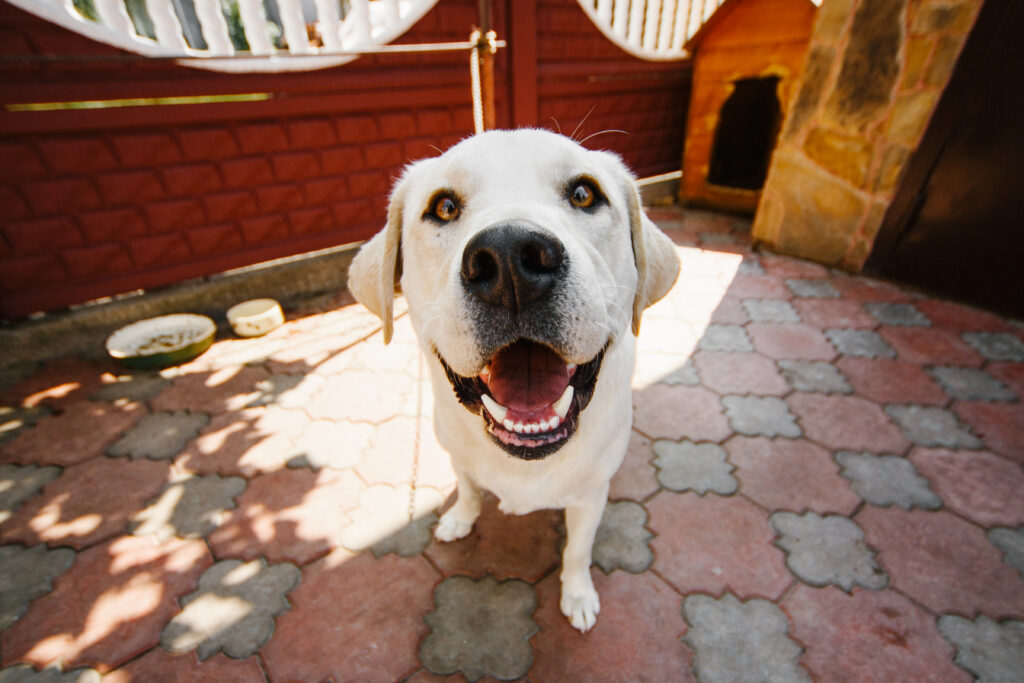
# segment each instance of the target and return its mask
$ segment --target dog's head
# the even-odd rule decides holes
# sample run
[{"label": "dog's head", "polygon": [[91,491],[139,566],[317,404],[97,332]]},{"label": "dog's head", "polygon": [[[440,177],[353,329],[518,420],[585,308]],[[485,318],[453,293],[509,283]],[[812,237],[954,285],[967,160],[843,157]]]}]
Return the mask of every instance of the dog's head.
[{"label": "dog's head", "polygon": [[642,311],[667,293],[678,273],[678,260],[670,240],[643,214],[633,177],[615,154],[588,150],[565,137],[541,130],[492,131],[465,140],[441,156],[410,165],[393,191],[386,228],[365,244],[349,268],[349,286],[355,298],[383,319],[385,342],[391,337],[395,280],[399,278],[420,343],[439,360],[460,403],[477,415],[494,442],[516,457],[535,460],[555,452],[570,439],[595,389],[605,351],[621,337],[638,331]]}]

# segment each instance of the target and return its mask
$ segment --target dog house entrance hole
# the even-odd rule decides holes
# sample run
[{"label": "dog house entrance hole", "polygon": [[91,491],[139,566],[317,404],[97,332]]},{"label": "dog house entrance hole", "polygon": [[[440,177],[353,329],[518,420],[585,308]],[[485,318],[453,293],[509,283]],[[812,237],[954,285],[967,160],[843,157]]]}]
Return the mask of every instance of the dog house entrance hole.
[{"label": "dog house entrance hole", "polygon": [[781,121],[781,110],[777,94],[778,77],[740,79],[734,82],[734,90],[722,106],[712,148],[708,177],[708,182],[716,185],[758,191],[764,184],[772,151],[778,134]]}]

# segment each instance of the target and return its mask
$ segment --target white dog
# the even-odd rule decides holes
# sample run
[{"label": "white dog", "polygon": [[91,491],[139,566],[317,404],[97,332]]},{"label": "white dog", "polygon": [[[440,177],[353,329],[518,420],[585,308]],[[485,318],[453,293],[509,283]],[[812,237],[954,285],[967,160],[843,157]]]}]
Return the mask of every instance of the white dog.
[{"label": "white dog", "polygon": [[412,324],[430,365],[435,404],[435,429],[458,477],[458,500],[441,518],[433,534],[442,542],[466,537],[480,512],[480,489],[487,489],[499,497],[501,511],[520,515],[542,508],[564,508],[568,538],[563,555],[561,609],[576,629],[591,629],[601,606],[589,572],[592,546],[608,495],[610,481],[626,453],[631,427],[631,383],[641,311],[666,294],[677,278],[679,262],[671,242],[642,212],[634,180],[617,155],[586,149],[567,138],[544,130],[492,131],[466,139],[441,156],[411,164],[393,190],[386,227],[362,247],[349,270],[349,286],[356,299],[383,319],[385,342],[390,341],[396,278],[407,300]]}]

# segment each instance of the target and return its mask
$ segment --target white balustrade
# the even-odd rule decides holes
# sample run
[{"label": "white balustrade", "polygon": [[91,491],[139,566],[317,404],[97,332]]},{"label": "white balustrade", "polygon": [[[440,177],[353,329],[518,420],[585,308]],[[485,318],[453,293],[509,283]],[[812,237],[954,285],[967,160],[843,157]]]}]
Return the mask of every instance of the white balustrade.
[{"label": "white balustrade", "polygon": [[[606,37],[627,52],[643,59],[658,61],[683,59],[689,56],[684,47],[687,40],[695,34],[724,0],[577,0],[579,5]],[[821,0],[811,0],[818,4]]]}]

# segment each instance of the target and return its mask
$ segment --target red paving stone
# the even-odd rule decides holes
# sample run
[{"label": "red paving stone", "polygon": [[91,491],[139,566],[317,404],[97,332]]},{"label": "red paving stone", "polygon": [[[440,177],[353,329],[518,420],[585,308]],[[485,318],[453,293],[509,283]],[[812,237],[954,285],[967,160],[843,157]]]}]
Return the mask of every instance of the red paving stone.
[{"label": "red paving stone", "polygon": [[784,284],[783,279],[767,275],[747,275],[737,274],[729,286],[728,295],[744,299],[749,298],[772,299],[788,299],[792,297],[792,293]]},{"label": "red paving stone", "polygon": [[760,259],[761,264],[767,273],[776,277],[785,279],[798,278],[827,278],[829,273],[826,268],[818,264],[807,261],[771,254],[763,254]]},{"label": "red paving stone", "polygon": [[675,386],[656,384],[634,393],[634,428],[652,438],[664,438],[678,440],[685,437],[695,441],[719,441],[729,436],[730,430],[718,396],[703,387]]},{"label": "red paving stone", "polygon": [[1024,619],[1024,580],[1016,570],[1002,562],[1002,552],[988,541],[982,529],[946,511],[928,512],[866,506],[854,519],[864,532],[867,544],[880,551],[876,558],[890,576],[891,586],[938,614],[951,613],[973,619],[979,612],[996,620],[1007,618]]},{"label": "red paving stone", "polygon": [[805,360],[814,361],[818,360],[827,361],[837,356],[836,351],[818,328],[800,323],[750,323],[746,328],[756,349],[770,358],[778,360],[782,359]]},{"label": "red paving stone", "polygon": [[984,363],[984,358],[956,334],[947,330],[924,327],[882,327],[878,332],[896,351],[900,360],[925,365],[951,365],[969,367],[979,367]]},{"label": "red paving stone", "polygon": [[806,437],[828,447],[838,450],[871,451],[878,453],[903,453],[910,444],[904,437],[899,427],[892,423],[879,405],[855,396],[831,396],[816,394],[796,393],[787,399],[792,411],[797,417]]},{"label": "red paving stone", "polygon": [[157,644],[163,627],[179,609],[177,600],[195,587],[202,572],[213,562],[203,541],[172,539],[159,545],[153,538],[126,536],[79,553],[70,569],[55,580],[52,592],[33,601],[25,615],[1,635],[5,663],[26,662],[41,668],[59,660],[63,662],[65,670],[87,665],[105,673]]},{"label": "red paving stone", "polygon": [[103,680],[104,683],[143,683],[161,681],[176,681],[197,683],[265,683],[265,678],[256,657],[251,657],[241,660],[236,660],[219,653],[201,662],[194,652],[181,655],[172,655],[158,648],[106,675]]},{"label": "red paving stone", "polygon": [[915,306],[931,320],[934,325],[950,328],[959,331],[977,331],[1000,332],[1008,331],[1012,328],[1007,322],[995,314],[953,302],[937,300],[924,300],[915,302]]},{"label": "red paving stone", "polygon": [[737,436],[729,440],[725,445],[731,463],[738,468],[732,474],[740,481],[740,492],[761,505],[772,510],[787,510],[797,512],[811,510],[821,515],[828,513],[850,514],[861,501],[854,492],[827,450],[814,444],[800,440],[756,438]]},{"label": "red paving stone", "polygon": [[122,534],[134,513],[144,508],[147,501],[158,494],[169,479],[170,467],[168,463],[143,460],[135,462],[120,458],[98,457],[65,469],[60,477],[46,486],[40,494],[27,501],[13,516],[0,526],[0,537],[5,542],[17,542],[33,545],[43,542],[52,547],[64,545],[76,548],[82,548]]},{"label": "red paving stone", "polygon": [[1024,465],[1024,403],[995,403],[959,401],[954,403],[952,409],[966,425],[979,435],[990,449],[1014,459]]},{"label": "red paving stone", "polygon": [[703,385],[721,394],[748,394],[781,396],[788,392],[790,388],[778,371],[774,362],[758,354],[709,351],[700,351],[694,354],[693,359]]},{"label": "red paving stone", "polygon": [[818,588],[799,585],[782,603],[793,624],[792,635],[804,645],[806,650],[801,661],[820,681],[916,681],[971,682],[973,677],[953,663],[954,649],[939,633],[933,616],[892,590],[872,591],[856,589],[850,595],[834,587]]},{"label": "red paving stone", "polygon": [[893,285],[879,281],[870,279],[845,276],[833,278],[831,282],[842,294],[844,298],[862,302],[908,302],[912,300],[911,296]]},{"label": "red paving stone", "polygon": [[81,462],[104,453],[107,448],[147,413],[145,407],[137,403],[117,404],[82,401],[68,405],[61,413],[41,418],[34,428],[22,432],[0,449],[0,463],[14,462],[24,464],[30,463],[67,466]]},{"label": "red paving stone", "polygon": [[293,609],[277,618],[274,636],[261,652],[273,681],[322,681],[332,677],[336,680],[400,680],[421,668],[416,654],[418,642],[427,634],[428,628],[421,618],[433,609],[432,590],[440,577],[422,557],[400,558],[390,554],[376,561],[370,553],[354,557],[343,551],[336,552],[305,569],[302,583],[287,596]]},{"label": "red paving stone", "polygon": [[998,362],[993,362],[986,367],[986,371],[995,378],[1001,381],[1009,387],[1016,395],[1020,400],[1024,400],[1024,364],[1020,363]]},{"label": "red paving stone", "polygon": [[269,406],[230,412],[214,416],[210,421],[176,458],[175,463],[177,467],[201,474],[243,475],[248,476],[280,469],[299,452],[293,442],[312,421],[304,411],[285,409]]},{"label": "red paving stone", "polygon": [[803,322],[824,329],[871,329],[877,325],[877,320],[866,312],[859,302],[834,299],[797,298],[792,302]]},{"label": "red paving stone", "polygon": [[379,424],[398,414],[415,415],[415,381],[404,373],[387,373],[364,371],[353,371],[331,376],[327,383],[310,401],[305,410],[314,418],[328,419],[342,417],[354,421]]},{"label": "red paving stone", "polygon": [[975,451],[916,448],[908,456],[920,474],[926,477],[947,507],[986,527],[999,526],[1016,527],[1024,523],[1024,472],[1020,465],[1000,456],[984,451]]},{"label": "red paving stone", "polygon": [[659,486],[656,477],[656,469],[651,463],[654,456],[652,449],[651,441],[634,430],[631,434],[627,452],[621,466],[611,480],[609,495],[610,500],[626,499],[641,501],[658,490]]},{"label": "red paving stone", "polygon": [[650,518],[647,525],[657,536],[651,543],[655,555],[654,570],[671,582],[673,586],[684,594],[697,592],[718,595],[727,589],[741,599],[757,597],[775,601],[793,580],[785,565],[783,552],[772,544],[776,534],[769,523],[769,515],[741,497],[723,498],[710,493],[702,497],[692,493],[682,494],[663,492],[646,505]]},{"label": "red paving stone", "polygon": [[607,576],[593,568],[592,577],[601,598],[601,612],[595,627],[585,635],[571,627],[559,609],[560,581],[555,573],[547,577],[536,587],[540,604],[533,617],[541,629],[541,636],[534,636],[534,662],[528,674],[532,680],[553,681],[693,681],[690,664],[693,654],[679,639],[688,629],[681,615],[682,598],[651,572],[636,575],[616,570]]},{"label": "red paving stone", "polygon": [[72,403],[86,400],[102,386],[104,378],[112,378],[109,372],[120,372],[119,368],[111,363],[99,363],[72,357],[64,357],[49,361],[39,370],[7,390],[0,391],[0,405],[32,407],[44,405],[53,409],[61,409]]},{"label": "red paving stone", "polygon": [[911,403],[937,405],[943,405],[951,399],[921,366],[905,361],[844,356],[834,363],[847,378],[856,394],[880,403]]},{"label": "red paving stone", "polygon": [[[369,484],[385,484],[394,486],[405,483],[410,483],[413,473],[417,420],[411,417],[399,416],[383,422],[374,432],[367,447],[363,452],[361,461],[355,468],[360,477]],[[440,446],[434,433],[432,419],[422,417],[419,421],[419,458],[416,473],[417,485],[431,486],[440,490],[452,488],[456,480],[446,451]]]},{"label": "red paving stone", "polygon": [[260,395],[258,384],[269,377],[268,371],[262,367],[232,366],[221,369],[195,373],[179,378],[168,388],[151,401],[154,411],[171,411],[186,410],[214,415],[227,411],[235,411],[243,409]]}]

